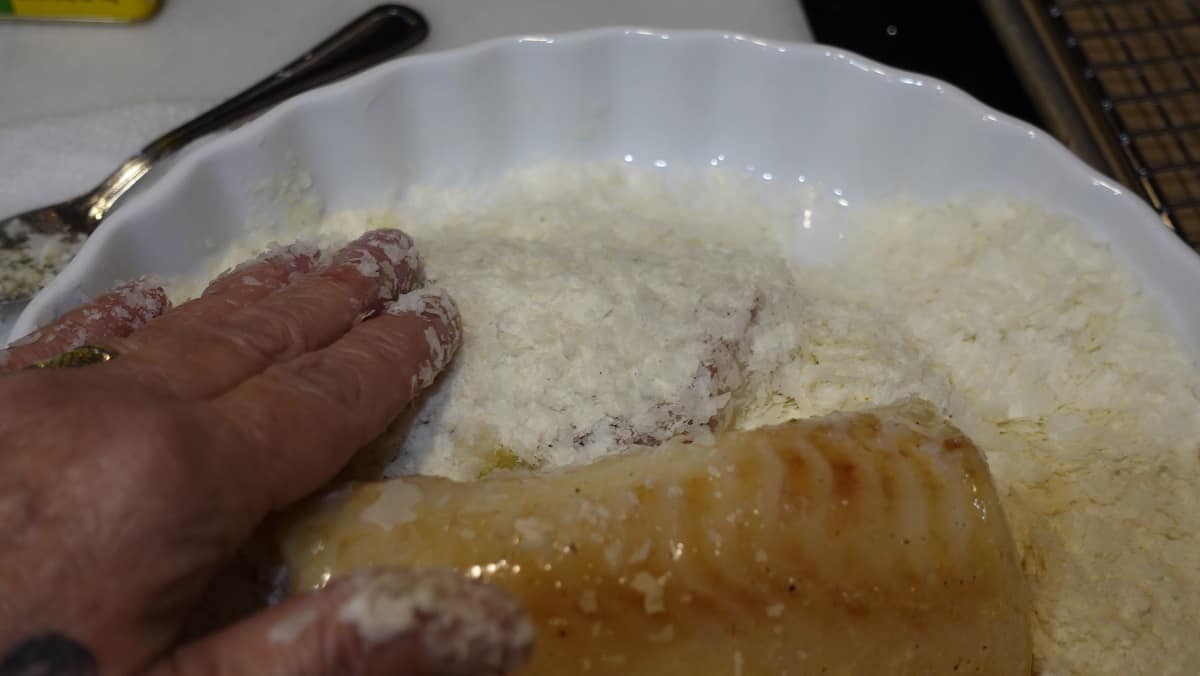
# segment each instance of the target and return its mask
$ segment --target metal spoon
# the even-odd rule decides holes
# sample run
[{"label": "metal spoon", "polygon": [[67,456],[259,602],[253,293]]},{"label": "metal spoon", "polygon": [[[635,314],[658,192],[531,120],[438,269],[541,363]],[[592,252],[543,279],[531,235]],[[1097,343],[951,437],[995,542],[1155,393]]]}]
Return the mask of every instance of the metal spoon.
[{"label": "metal spoon", "polygon": [[[0,220],[0,263],[5,258],[22,258],[18,252],[34,233],[80,239],[94,232],[126,193],[158,163],[203,136],[238,125],[284,100],[302,92],[342,78],[394,57],[422,42],[429,33],[428,23],[417,11],[400,5],[384,4],[370,10],[286,66],[221,104],[151,142],[87,194]],[[37,289],[24,289],[6,295],[0,288],[0,306],[25,301]]]}]

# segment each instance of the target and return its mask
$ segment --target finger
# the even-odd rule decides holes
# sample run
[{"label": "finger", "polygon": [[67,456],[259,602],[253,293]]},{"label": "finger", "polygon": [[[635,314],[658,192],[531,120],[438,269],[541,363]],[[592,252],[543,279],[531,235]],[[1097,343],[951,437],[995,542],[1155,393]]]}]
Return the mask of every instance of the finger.
[{"label": "finger", "polygon": [[230,459],[249,469],[238,476],[250,482],[242,491],[270,501],[263,509],[284,507],[316,489],[338,471],[358,449],[379,435],[421,389],[429,385],[447,365],[461,342],[461,329],[456,306],[442,290],[423,290],[406,295],[388,306],[384,313],[363,323],[329,347],[277,365],[242,384],[213,403],[221,419],[251,438],[260,452],[255,456]]},{"label": "finger", "polygon": [[183,304],[148,327],[139,338],[144,342],[151,341],[164,334],[186,329],[198,322],[208,322],[228,316],[233,311],[256,303],[293,282],[301,275],[317,270],[323,261],[320,249],[310,244],[297,243],[282,247],[273,248],[254,259],[230,269],[211,282],[200,297]]},{"label": "finger", "polygon": [[13,343],[5,350],[0,350],[0,372],[20,368],[82,345],[128,335],[167,310],[170,304],[162,288],[149,285],[141,279],[122,285],[65,314],[46,326]]},{"label": "finger", "polygon": [[378,230],[367,233],[335,254],[328,269],[301,277],[287,287],[259,301],[211,321],[188,323],[177,331],[138,333],[115,347],[127,356],[113,363],[112,373],[153,382],[173,395],[185,398],[206,398],[216,396],[274,364],[331,344],[366,316],[380,308],[383,302],[414,288],[420,277],[419,261],[410,237],[396,230]]},{"label": "finger", "polygon": [[312,244],[295,243],[288,246],[271,249],[257,258],[237,266],[220,275],[210,283],[202,294],[202,298],[211,299],[237,300],[244,297],[256,299],[261,292],[255,289],[279,290],[289,283],[298,275],[310,272],[321,262],[321,250]]},{"label": "finger", "polygon": [[149,674],[153,676],[197,676],[213,674],[232,676],[331,676],[345,674],[469,675],[508,674],[526,663],[532,648],[533,626],[520,603],[501,589],[448,570],[382,571],[345,578],[320,591],[296,597],[200,641],[183,646]]}]

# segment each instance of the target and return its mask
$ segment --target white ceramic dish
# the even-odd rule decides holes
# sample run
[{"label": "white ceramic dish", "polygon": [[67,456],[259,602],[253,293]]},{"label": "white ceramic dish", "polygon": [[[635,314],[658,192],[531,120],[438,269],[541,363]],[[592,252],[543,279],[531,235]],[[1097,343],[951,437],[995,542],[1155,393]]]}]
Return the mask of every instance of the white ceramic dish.
[{"label": "white ceramic dish", "polygon": [[802,239],[804,256],[821,256],[837,245],[838,209],[851,209],[900,192],[924,201],[941,202],[983,191],[998,192],[1077,218],[1138,270],[1149,291],[1161,298],[1182,341],[1200,356],[1200,258],[1169,233],[1144,202],[1086,166],[1046,134],[991,109],[949,85],[825,46],[776,43],[733,34],[612,28],[556,36],[500,39],[453,51],[401,59],[285,103],[250,124],[194,148],[126,204],[86,245],[76,260],[24,310],[12,333],[19,336],[114,282],[148,273],[175,275],[200,272],[203,259],[242,230],[261,197],[253,190],[263,179],[305,168],[329,210],[376,205],[401,187],[416,182],[462,182],[494,177],[508,167],[545,158],[627,161],[670,169],[725,164],[771,181],[818,181],[844,202],[814,214],[815,227]]}]

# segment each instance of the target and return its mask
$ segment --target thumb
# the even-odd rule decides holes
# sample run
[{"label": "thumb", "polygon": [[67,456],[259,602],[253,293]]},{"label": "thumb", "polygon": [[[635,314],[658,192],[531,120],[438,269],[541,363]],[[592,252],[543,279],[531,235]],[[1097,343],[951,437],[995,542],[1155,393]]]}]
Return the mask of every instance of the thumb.
[{"label": "thumb", "polygon": [[195,676],[215,674],[230,676],[322,676],[338,674],[401,674],[410,676],[506,674],[523,665],[532,651],[533,627],[520,603],[503,590],[448,570],[375,571],[344,578],[317,592],[295,597],[209,636],[182,646],[150,671],[151,676]]}]

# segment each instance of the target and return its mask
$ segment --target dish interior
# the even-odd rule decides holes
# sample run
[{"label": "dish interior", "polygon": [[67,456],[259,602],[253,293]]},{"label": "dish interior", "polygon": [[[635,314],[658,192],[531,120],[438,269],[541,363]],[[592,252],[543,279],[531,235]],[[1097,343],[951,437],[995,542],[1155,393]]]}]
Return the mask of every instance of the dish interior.
[{"label": "dish interior", "polygon": [[559,36],[501,40],[453,52],[401,60],[286,103],[256,121],[186,153],[172,170],[161,172],[90,241],[76,262],[25,311],[13,333],[26,332],[117,280],[148,273],[170,276],[200,272],[205,258],[252,223],[286,220],[289,205],[264,207],[264,181],[304,168],[329,212],[381,205],[398,190],[414,184],[469,185],[496,178],[506,169],[547,159],[613,161],[666,169],[722,166],[774,184],[818,183],[830,199],[812,205],[812,229],[799,229],[785,251],[798,262],[822,260],[838,248],[849,211],[897,194],[930,204],[983,191],[1009,195],[1083,222],[1139,271],[1151,292],[1163,297],[1181,338],[1200,355],[1200,320],[1185,292],[1200,280],[1196,257],[1156,224],[1146,207],[1108,179],[1094,174],[1042,133],[985,108],[950,86],[821,46],[777,44],[731,34],[613,29]]}]

